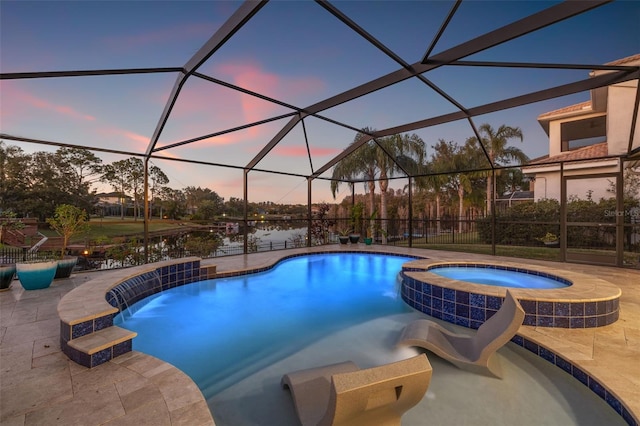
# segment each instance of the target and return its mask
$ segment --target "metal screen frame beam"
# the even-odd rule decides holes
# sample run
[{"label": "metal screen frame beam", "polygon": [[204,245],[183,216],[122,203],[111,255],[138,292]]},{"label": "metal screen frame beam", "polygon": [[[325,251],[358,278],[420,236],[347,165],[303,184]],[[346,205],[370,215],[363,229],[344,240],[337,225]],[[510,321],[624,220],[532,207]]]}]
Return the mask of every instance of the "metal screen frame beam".
[{"label": "metal screen frame beam", "polygon": [[227,41],[259,11],[266,3],[266,1],[250,1],[246,0],[234,13],[192,57],[184,66],[175,82],[164,109],[157,124],[146,151],[145,155],[149,156],[153,152],[180,92],[187,79],[204,63]]}]

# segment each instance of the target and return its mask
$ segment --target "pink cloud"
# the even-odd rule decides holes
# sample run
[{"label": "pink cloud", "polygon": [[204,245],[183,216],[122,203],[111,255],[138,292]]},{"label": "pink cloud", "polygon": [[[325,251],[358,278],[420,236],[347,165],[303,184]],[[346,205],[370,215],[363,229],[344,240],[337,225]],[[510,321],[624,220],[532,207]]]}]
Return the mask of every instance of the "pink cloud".
[{"label": "pink cloud", "polygon": [[[116,138],[123,139],[127,142],[132,142],[124,147],[127,151],[139,153],[144,153],[149,145],[150,137],[147,135],[141,135],[131,131],[114,126],[102,126],[97,129],[97,133],[103,136],[103,140],[113,140],[115,145]],[[111,146],[115,149],[123,149],[123,147],[117,146]]]},{"label": "pink cloud", "polygon": [[[291,111],[276,104],[199,79],[190,79],[181,91],[162,139],[162,145],[258,121]],[[218,65],[210,74],[241,87],[279,99],[294,99],[300,94],[314,93],[321,89],[323,83],[314,77],[308,78],[283,77],[265,70],[261,65],[249,60],[229,62]],[[273,128],[262,125],[244,130],[197,142],[190,146],[243,144],[248,141],[273,137]]]},{"label": "pink cloud", "polygon": [[[316,92],[322,87],[323,83],[318,79],[312,77],[302,78],[287,76],[286,78],[264,70],[262,66],[251,61],[240,61],[226,63],[216,67],[215,74],[221,74],[223,78],[240,87],[278,99],[295,99],[298,95]],[[240,103],[245,121],[253,122],[276,114],[280,107],[274,104],[249,95],[241,94]]]},{"label": "pink cloud", "polygon": [[67,105],[57,104],[50,101],[44,98],[36,96],[28,91],[22,89],[16,84],[2,83],[3,101],[3,105],[2,109],[12,111],[14,116],[18,116],[29,108],[35,108],[50,112],[54,112],[60,115],[84,121],[93,121],[97,120],[94,116],[80,112]]}]

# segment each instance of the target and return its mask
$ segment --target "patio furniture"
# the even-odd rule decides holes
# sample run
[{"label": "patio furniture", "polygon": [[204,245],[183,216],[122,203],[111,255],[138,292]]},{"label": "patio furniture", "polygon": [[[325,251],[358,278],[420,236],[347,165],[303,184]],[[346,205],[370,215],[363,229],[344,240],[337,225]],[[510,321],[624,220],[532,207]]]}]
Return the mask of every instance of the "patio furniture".
[{"label": "patio furniture", "polygon": [[505,299],[500,309],[480,326],[475,334],[471,336],[457,334],[449,331],[432,320],[417,320],[407,325],[403,330],[398,342],[398,346],[417,346],[428,350],[462,369],[491,376],[500,377],[501,373],[500,367],[495,356],[496,351],[512,339],[522,324],[525,316],[525,312],[511,292],[507,290]]},{"label": "patio furniture", "polygon": [[281,382],[282,386],[290,389],[297,415],[302,425],[368,426],[375,425],[400,425],[402,415],[422,399],[429,385],[432,373],[432,368],[425,354],[421,354],[408,359],[367,369],[360,369],[351,361],[303,370],[284,375]]}]

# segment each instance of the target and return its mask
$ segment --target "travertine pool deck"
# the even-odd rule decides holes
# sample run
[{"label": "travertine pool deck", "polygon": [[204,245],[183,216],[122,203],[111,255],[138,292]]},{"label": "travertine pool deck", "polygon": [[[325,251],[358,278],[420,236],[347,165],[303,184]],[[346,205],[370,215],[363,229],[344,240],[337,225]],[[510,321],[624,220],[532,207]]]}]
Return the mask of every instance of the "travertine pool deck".
[{"label": "travertine pool deck", "polygon": [[[9,291],[0,292],[0,425],[138,425],[143,424],[164,425],[214,425],[214,420],[201,393],[189,377],[170,365],[150,356],[134,351],[92,369],[87,369],[67,359],[60,349],[60,322],[57,309],[61,297],[74,288],[108,272],[75,273],[70,279],[58,280],[48,289],[25,292],[16,279]],[[356,249],[363,251],[380,251],[419,256],[443,261],[518,262],[528,268],[540,266],[561,272],[587,274],[614,284],[622,290],[619,320],[613,324],[596,328],[574,329],[522,326],[518,334],[551,349],[605,384],[629,409],[637,422],[640,415],[640,271],[588,265],[525,260],[461,253],[377,246],[367,247],[361,244]],[[218,273],[270,267],[280,259],[293,254],[332,250],[352,250],[353,246],[336,246],[269,252],[204,260],[203,265],[217,265]]]}]

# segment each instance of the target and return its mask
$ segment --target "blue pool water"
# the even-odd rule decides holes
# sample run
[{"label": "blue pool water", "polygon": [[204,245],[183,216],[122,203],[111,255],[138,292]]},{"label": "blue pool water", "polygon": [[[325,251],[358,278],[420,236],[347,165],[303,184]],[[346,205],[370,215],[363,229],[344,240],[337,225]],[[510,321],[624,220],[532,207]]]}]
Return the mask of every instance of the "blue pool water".
[{"label": "blue pool water", "polygon": [[[415,348],[395,348],[397,339],[404,325],[426,316],[408,307],[400,298],[397,276],[402,264],[413,259],[392,256],[341,253],[298,257],[283,261],[267,272],[232,278],[203,281],[166,291],[138,302],[115,318],[116,323],[139,334],[133,341],[134,348],[171,363],[189,375],[201,389],[218,426],[293,426],[298,424],[290,394],[279,386],[282,375],[295,370],[351,360],[364,369],[410,357],[421,351]],[[601,399],[575,379],[545,360],[513,344],[502,348],[498,352],[504,375],[502,380],[463,371],[428,352],[433,374],[427,393],[421,402],[403,416],[403,426],[443,425],[581,425],[624,425],[624,421]],[[446,323],[447,328],[466,334],[471,331]]]},{"label": "blue pool water", "polygon": [[335,331],[379,317],[411,311],[400,299],[397,277],[403,263],[413,259],[397,256],[328,254],[293,258],[280,263],[270,271],[237,277],[204,281],[172,289],[142,300],[117,317],[114,322],[138,333],[132,348],[155,356],[173,364],[193,378],[207,398],[231,384]]},{"label": "blue pool water", "polygon": [[553,278],[518,271],[492,268],[469,266],[460,267],[458,266],[444,266],[429,269],[429,272],[448,278],[472,283],[489,285],[494,286],[518,288],[543,289],[563,288],[569,285]]}]

